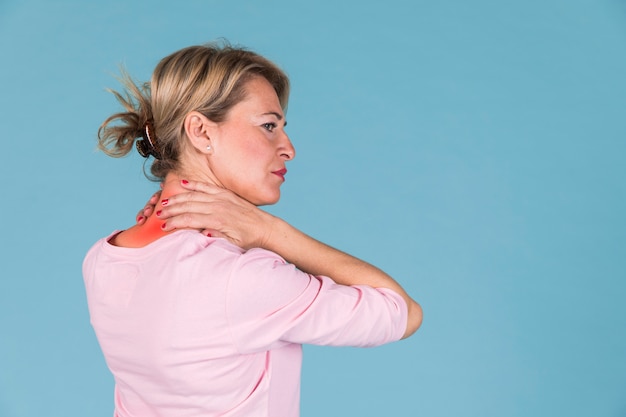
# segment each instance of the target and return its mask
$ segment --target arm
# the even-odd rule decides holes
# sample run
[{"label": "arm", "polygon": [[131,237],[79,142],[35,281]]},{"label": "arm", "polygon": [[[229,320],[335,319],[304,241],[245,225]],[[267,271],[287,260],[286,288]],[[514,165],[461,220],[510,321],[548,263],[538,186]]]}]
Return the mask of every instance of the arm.
[{"label": "arm", "polygon": [[390,289],[402,296],[408,306],[408,317],[407,328],[403,338],[410,336],[420,327],[422,319],[422,309],[391,276],[374,266],[316,240],[293,227],[279,218],[274,217],[270,221],[269,229],[271,232],[262,247],[278,254],[302,270],[315,275],[322,275],[330,277],[339,284],[346,285],[365,285],[377,288],[385,288]]},{"label": "arm", "polygon": [[169,199],[161,209],[160,218],[167,220],[165,230],[188,227],[193,228],[205,228],[205,233],[226,238],[235,244],[246,249],[260,247],[274,252],[303,271],[315,275],[324,275],[343,285],[365,285],[377,288],[386,288],[394,291],[404,298],[408,308],[408,317],[407,328],[403,338],[410,336],[418,329],[422,320],[422,309],[393,278],[374,266],[316,240],[300,231],[282,220],[264,211],[226,190],[198,182],[190,182],[181,186],[193,192],[177,195]]}]

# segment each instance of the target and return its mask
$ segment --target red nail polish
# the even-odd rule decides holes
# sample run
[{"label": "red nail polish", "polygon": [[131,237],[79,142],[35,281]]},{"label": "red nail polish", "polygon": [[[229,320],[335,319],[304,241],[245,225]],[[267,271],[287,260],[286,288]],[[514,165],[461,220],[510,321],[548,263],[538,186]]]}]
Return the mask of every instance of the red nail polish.
[{"label": "red nail polish", "polygon": [[161,202],[162,206],[166,206],[167,205],[169,200],[167,199],[163,199]]},{"label": "red nail polish", "polygon": [[166,226],[166,223],[164,223],[161,225],[161,229],[163,229],[164,230]]},{"label": "red nail polish", "polygon": [[187,185],[188,183],[188,181],[184,179],[182,181],[181,179],[181,183],[184,185]]},{"label": "red nail polish", "polygon": [[141,216],[141,215],[137,217],[136,221],[139,222],[144,220],[144,216]]},{"label": "red nail polish", "polygon": [[163,211],[159,210],[156,212],[156,216],[160,216],[162,212]]},{"label": "red nail polish", "polygon": [[212,237],[212,235],[209,231],[209,233],[207,233],[207,237]]}]

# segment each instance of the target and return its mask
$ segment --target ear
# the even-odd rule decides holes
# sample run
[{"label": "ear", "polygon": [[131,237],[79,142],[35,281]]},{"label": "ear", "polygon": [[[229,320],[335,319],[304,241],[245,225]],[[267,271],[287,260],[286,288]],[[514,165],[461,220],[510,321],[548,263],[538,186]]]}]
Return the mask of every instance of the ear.
[{"label": "ear", "polygon": [[210,147],[211,143],[211,134],[216,126],[216,123],[210,120],[202,114],[196,111],[188,113],[184,121],[184,127],[186,135],[191,145],[198,151],[204,154],[207,154],[211,153]]}]

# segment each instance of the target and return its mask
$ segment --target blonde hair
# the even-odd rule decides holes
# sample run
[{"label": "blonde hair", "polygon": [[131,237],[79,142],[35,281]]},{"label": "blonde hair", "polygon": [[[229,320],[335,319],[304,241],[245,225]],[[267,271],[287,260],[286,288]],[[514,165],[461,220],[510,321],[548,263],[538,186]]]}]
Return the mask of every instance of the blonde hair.
[{"label": "blonde hair", "polygon": [[[121,81],[125,89],[123,94],[109,89],[126,110],[112,115],[103,122],[98,131],[98,147],[107,154],[114,157],[124,156],[132,150],[135,139],[143,137],[154,143],[157,153],[150,170],[157,179],[163,179],[169,171],[179,169],[181,150],[185,139],[184,120],[189,111],[198,111],[214,122],[222,122],[231,108],[245,98],[245,83],[256,76],[264,77],[273,87],[284,111],[287,107],[289,92],[289,80],[285,73],[269,60],[249,50],[224,44],[211,43],[205,45],[188,47],[173,53],[161,60],[154,70],[150,83],[136,84],[123,69]],[[147,144],[138,142],[136,147],[143,148]],[[146,136],[146,126],[150,126],[150,132]]]}]

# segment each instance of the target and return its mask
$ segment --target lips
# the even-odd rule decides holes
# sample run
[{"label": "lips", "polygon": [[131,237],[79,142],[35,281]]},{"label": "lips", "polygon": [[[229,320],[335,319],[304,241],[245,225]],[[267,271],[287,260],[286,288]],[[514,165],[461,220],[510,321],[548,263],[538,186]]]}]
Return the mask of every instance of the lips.
[{"label": "lips", "polygon": [[287,173],[287,169],[284,168],[276,171],[273,171],[272,173],[278,176],[284,181],[285,179],[285,174]]}]

